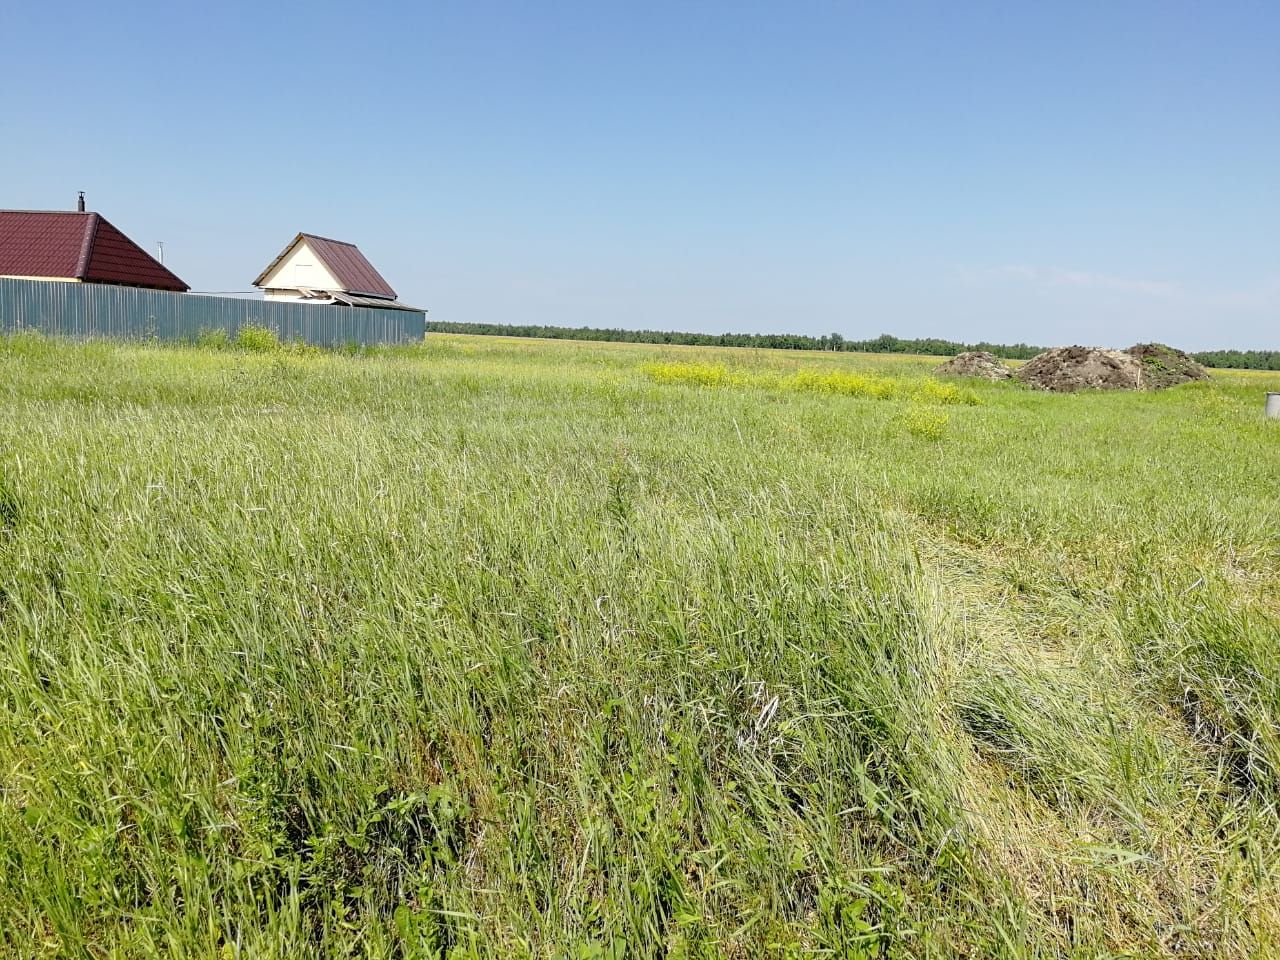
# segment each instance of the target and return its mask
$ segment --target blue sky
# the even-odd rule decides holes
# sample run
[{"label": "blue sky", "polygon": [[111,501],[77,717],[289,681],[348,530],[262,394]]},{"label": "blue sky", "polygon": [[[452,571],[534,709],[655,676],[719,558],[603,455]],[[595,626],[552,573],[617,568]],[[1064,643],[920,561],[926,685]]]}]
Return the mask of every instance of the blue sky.
[{"label": "blue sky", "polygon": [[0,12],[6,109],[0,115],[0,208],[71,207],[76,191],[148,249],[165,240],[168,264],[197,290],[240,291],[299,229],[357,242],[408,302],[429,308],[432,319],[732,331],[783,331],[1121,345],[1154,338],[1189,347],[1280,347],[1280,4],[1273,2],[943,3],[561,3],[306,4],[6,4]]}]

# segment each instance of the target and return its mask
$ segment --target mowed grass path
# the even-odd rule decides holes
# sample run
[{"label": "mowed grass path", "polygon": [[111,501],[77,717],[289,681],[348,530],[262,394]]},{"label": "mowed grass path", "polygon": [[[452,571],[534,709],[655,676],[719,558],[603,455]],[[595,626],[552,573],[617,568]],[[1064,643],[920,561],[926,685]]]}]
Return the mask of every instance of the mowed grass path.
[{"label": "mowed grass path", "polygon": [[[1045,395],[1008,384],[971,386],[976,404],[937,404],[920,384],[936,360],[430,336],[427,345],[356,358],[286,350],[263,353],[0,339],[0,955],[16,957],[947,957],[1266,956],[1280,951],[1280,425],[1262,421],[1262,397],[1280,378],[1231,373],[1161,394]],[[835,372],[910,381],[885,397],[782,388]],[[736,374],[717,386],[658,382],[645,370],[676,363],[723,366]]]}]

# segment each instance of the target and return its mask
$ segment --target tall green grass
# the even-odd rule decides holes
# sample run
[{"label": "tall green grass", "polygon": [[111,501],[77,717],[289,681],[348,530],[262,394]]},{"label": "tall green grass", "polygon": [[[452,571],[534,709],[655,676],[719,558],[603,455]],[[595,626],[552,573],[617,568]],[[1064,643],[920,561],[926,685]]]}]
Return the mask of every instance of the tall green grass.
[{"label": "tall green grass", "polygon": [[[1157,395],[1050,396],[1006,384],[975,384],[973,405],[911,401],[929,362],[432,336],[425,345],[347,357],[309,351],[181,349],[0,339],[0,954],[17,957],[648,957],[1255,956],[1276,952],[1280,688],[1280,431],[1259,416],[1266,378],[1229,375]],[[834,375],[905,383],[897,404],[861,391],[762,388],[678,389],[647,372],[660,364],[721,365],[770,384]]]}]

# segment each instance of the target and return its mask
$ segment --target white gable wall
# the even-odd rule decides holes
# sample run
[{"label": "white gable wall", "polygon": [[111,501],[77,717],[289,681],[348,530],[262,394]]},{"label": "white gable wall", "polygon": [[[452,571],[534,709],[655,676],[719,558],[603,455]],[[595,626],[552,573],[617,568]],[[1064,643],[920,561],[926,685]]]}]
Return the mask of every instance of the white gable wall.
[{"label": "white gable wall", "polygon": [[298,288],[304,287],[316,290],[344,291],[337,280],[324,266],[304,238],[299,241],[264,280],[261,285],[266,291],[267,299],[299,299]]}]

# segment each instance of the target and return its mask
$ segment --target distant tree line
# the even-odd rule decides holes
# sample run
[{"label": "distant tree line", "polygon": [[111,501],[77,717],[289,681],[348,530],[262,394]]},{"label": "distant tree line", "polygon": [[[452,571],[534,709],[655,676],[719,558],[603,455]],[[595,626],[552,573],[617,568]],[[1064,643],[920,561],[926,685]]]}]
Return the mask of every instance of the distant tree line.
[{"label": "distant tree line", "polygon": [[848,340],[838,333],[817,337],[795,334],[706,334],[685,332],[582,327],[570,328],[552,326],[429,321],[428,328],[433,332],[537,338],[706,346],[726,346],[800,350],[887,353],[908,353],[945,356],[968,350],[986,350],[1006,358],[1027,359],[1044,348],[1022,344],[1009,345],[988,343],[966,344],[939,339],[903,339],[886,334],[870,340]]},{"label": "distant tree line", "polygon": [[1196,353],[1192,355],[1206,367],[1261,370],[1280,370],[1280,351],[1240,350],[1216,350]]},{"label": "distant tree line", "polygon": [[[686,332],[583,327],[573,328],[537,325],[446,322],[428,321],[428,329],[433,332],[533,338],[706,346],[725,346],[820,351],[834,351],[951,356],[964,351],[983,350],[1007,359],[1028,359],[1046,348],[1025,344],[964,343],[935,338],[905,339],[886,334],[867,340],[849,340],[837,333],[817,337],[795,334],[707,334]],[[1245,369],[1280,370],[1280,351],[1252,351],[1224,350],[1193,354],[1205,366]]]}]

